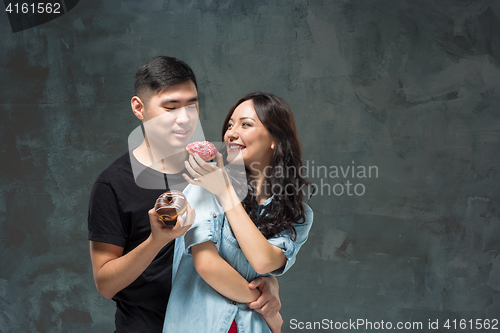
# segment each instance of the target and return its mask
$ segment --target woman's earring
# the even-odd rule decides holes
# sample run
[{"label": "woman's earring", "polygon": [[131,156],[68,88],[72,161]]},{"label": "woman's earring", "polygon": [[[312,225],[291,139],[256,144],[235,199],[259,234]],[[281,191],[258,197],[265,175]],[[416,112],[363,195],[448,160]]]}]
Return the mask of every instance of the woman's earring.
[{"label": "woman's earring", "polygon": [[271,145],[271,149],[274,149],[275,146],[273,142]]}]

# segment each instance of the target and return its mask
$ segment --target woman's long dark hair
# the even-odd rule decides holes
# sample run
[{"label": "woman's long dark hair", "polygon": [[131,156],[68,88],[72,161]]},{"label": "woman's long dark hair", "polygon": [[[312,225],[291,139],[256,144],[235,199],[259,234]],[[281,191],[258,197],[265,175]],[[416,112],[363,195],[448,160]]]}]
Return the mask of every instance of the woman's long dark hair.
[{"label": "woman's long dark hair", "polygon": [[[302,168],[302,151],[293,114],[288,104],[279,97],[269,93],[253,92],[239,99],[231,108],[225,120],[222,135],[223,140],[227,129],[227,125],[235,109],[242,103],[252,99],[254,108],[258,117],[270,134],[275,145],[269,171],[266,176],[266,180],[274,196],[272,202],[263,214],[256,211],[258,206],[254,189],[250,189],[242,204],[249,216],[265,237],[269,239],[287,229],[291,231],[295,239],[296,231],[291,223],[303,223],[305,219],[305,209],[303,203],[303,188],[310,184],[303,175]],[[247,168],[247,179],[250,185],[250,174]]]}]

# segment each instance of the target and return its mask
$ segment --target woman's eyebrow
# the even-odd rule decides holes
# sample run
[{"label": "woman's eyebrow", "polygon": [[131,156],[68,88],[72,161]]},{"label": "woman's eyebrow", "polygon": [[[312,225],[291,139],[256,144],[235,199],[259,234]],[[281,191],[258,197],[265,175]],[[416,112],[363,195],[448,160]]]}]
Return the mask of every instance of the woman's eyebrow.
[{"label": "woman's eyebrow", "polygon": [[[251,117],[242,117],[238,119],[241,121],[247,119],[249,119],[255,122],[257,122]],[[228,122],[234,122],[234,119],[231,117]]]}]

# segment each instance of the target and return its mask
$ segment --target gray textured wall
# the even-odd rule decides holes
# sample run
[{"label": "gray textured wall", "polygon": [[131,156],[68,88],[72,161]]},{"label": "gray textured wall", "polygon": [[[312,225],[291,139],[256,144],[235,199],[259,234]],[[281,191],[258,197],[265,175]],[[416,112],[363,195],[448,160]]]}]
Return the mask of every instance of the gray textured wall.
[{"label": "gray textured wall", "polygon": [[[491,319],[500,317],[500,225],[499,220],[500,120],[500,2],[494,0],[462,1],[351,1],[316,0],[272,1],[257,0],[219,1],[84,1],[65,15],[43,25],[13,34],[4,11],[0,15],[0,143],[0,332],[111,332],[113,324],[114,303],[100,297],[93,285],[86,236],[86,217],[89,192],[96,175],[127,148],[127,136],[138,124],[129,107],[134,74],[140,64],[159,53],[179,57],[192,66],[199,79],[203,126],[208,139],[218,139],[222,119],[232,102],[245,93],[255,90],[269,91],[284,97],[294,108],[309,168],[327,166],[329,173],[310,178],[321,190],[310,202],[316,214],[314,227],[292,270],[280,279],[285,333],[291,331],[289,320],[310,321],[324,320],[422,321],[426,332],[428,320],[465,319]],[[336,168],[377,166],[379,177],[361,178],[362,174],[334,174]],[[364,195],[336,195],[348,180]]]}]

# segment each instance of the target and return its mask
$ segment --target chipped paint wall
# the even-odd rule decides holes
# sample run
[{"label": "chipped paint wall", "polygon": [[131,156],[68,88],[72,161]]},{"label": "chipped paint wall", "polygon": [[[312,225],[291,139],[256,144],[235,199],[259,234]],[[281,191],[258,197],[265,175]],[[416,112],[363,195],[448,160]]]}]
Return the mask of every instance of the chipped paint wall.
[{"label": "chipped paint wall", "polygon": [[285,98],[294,110],[311,179],[319,191],[310,201],[316,217],[310,237],[290,272],[280,278],[284,332],[294,331],[290,319],[305,322],[326,319],[342,322],[361,318],[376,322],[419,321],[428,332],[428,320],[500,318],[499,172],[500,106],[500,3],[496,1],[275,1],[127,1],[115,2],[81,1],[68,13],[40,26],[12,34],[5,11],[1,14],[0,117],[0,332],[110,332],[113,326],[113,303],[100,297],[93,284],[86,235],[86,215],[90,187],[98,173],[127,149],[127,136],[138,124],[128,105],[133,92],[133,77],[138,67],[152,57],[163,53],[183,59],[196,71],[200,90],[203,126],[208,139],[218,139],[222,120],[233,101],[250,90],[270,91]]}]

